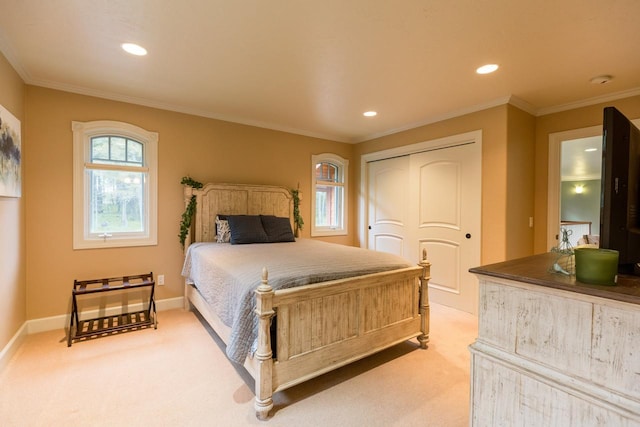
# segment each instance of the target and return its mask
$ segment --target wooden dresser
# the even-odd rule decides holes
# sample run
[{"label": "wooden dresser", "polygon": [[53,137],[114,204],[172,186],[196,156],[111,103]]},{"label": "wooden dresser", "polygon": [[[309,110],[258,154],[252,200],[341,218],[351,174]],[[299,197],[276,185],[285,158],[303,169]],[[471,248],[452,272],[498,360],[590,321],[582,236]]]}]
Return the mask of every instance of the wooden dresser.
[{"label": "wooden dresser", "polygon": [[570,277],[547,272],[555,257],[551,253],[470,269],[480,280],[479,328],[477,341],[471,345],[471,426],[640,426],[640,277],[619,277],[617,286],[600,286],[583,284]]}]

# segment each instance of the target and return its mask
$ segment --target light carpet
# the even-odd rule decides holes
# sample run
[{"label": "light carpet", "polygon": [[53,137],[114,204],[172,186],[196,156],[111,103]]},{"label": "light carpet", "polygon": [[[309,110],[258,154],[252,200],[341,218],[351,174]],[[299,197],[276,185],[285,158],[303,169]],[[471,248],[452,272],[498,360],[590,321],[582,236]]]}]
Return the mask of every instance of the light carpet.
[{"label": "light carpet", "polygon": [[7,426],[315,426],[467,426],[469,417],[470,357],[467,347],[475,340],[477,333],[477,317],[443,306],[431,304],[431,341],[427,350],[421,350],[414,339],[274,395],[275,407],[269,420],[257,421],[253,408],[253,380],[244,369],[233,364],[225,356],[222,341],[192,312],[176,310],[159,312],[158,330],[146,329],[73,344],[72,348],[67,348],[64,330],[29,335],[0,375],[0,425]]}]

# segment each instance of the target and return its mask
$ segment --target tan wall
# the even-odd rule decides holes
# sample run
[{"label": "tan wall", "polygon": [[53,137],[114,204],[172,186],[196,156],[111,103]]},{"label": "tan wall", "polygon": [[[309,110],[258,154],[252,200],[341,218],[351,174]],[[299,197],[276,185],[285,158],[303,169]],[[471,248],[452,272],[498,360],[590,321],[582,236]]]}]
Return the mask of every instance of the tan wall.
[{"label": "tan wall", "polygon": [[[311,155],[326,152],[336,153],[353,163],[353,145],[333,142],[150,108],[31,86],[26,86],[26,117],[29,140],[28,161],[25,165],[29,197],[26,215],[27,231],[27,284],[28,294],[27,317],[31,319],[68,313],[72,280],[124,275],[150,271],[165,275],[166,286],[157,288],[157,299],[181,296],[183,283],[180,273],[183,259],[178,237],[180,217],[184,209],[181,178],[186,175],[203,182],[270,183],[295,188],[299,182],[303,195],[301,211],[306,224],[310,224],[310,171]],[[71,121],[88,121],[93,120],[115,120],[131,123],[159,134],[159,245],[150,247],[78,250],[72,250],[72,142]],[[348,244],[353,243],[352,232],[347,236],[329,238],[325,240]],[[309,237],[309,225],[303,229],[302,237]]]},{"label": "tan wall", "polygon": [[[504,105],[413,129],[361,143],[356,146],[355,158],[359,159],[360,155],[464,133],[482,129],[482,227],[481,262],[485,264],[501,261],[507,259],[507,161],[508,157],[507,130],[508,113],[514,114],[515,107]],[[511,246],[521,254],[530,250],[529,242],[514,242]],[[358,162],[356,177],[358,181],[356,189],[360,189],[360,166]],[[521,125],[514,127],[519,130]],[[518,174],[515,169],[513,175]]]},{"label": "tan wall", "polygon": [[[310,160],[313,153],[332,152],[350,160],[349,235],[323,239],[345,244],[355,244],[359,227],[357,212],[360,184],[360,155],[477,130],[483,131],[482,165],[482,263],[487,264],[530,254],[545,251],[548,138],[549,133],[601,124],[603,104],[535,118],[513,106],[504,105],[354,145],[350,145],[95,98],[26,85],[25,98],[21,98],[22,82],[5,61],[0,66],[0,86],[7,99],[2,105],[24,111],[23,130],[24,180],[23,199],[0,199],[0,224],[16,231],[18,239],[0,237],[1,249],[20,254],[15,262],[0,261],[0,279],[10,283],[0,291],[2,314],[7,318],[0,329],[0,340],[8,340],[24,320],[68,313],[71,284],[74,278],[88,278],[150,271],[166,275],[166,286],[158,289],[158,299],[180,296],[182,292],[181,266],[182,254],[177,235],[183,207],[181,177],[187,174],[200,181],[269,183],[301,188],[303,195],[301,211],[307,225],[301,235],[309,237],[310,207]],[[73,251],[72,246],[72,162],[71,121],[88,121],[101,119],[125,121],[159,133],[159,244],[153,247]],[[631,118],[640,117],[640,96],[606,104],[617,106]],[[532,210],[535,221],[534,231],[527,226]]]},{"label": "tan wall", "polygon": [[535,140],[535,117],[509,104],[508,110],[507,127],[508,152],[507,157],[507,187],[506,246],[506,260],[513,259],[531,255],[533,252],[534,228],[529,226],[529,218],[534,216]]},{"label": "tan wall", "polygon": [[602,125],[603,115],[603,107],[614,106],[629,118],[634,119],[640,118],[640,96],[623,99],[543,116],[536,118],[535,183],[535,215],[536,221],[535,228],[534,249],[535,253],[542,253],[548,250],[546,241],[548,198],[548,177],[549,135],[553,133]]},{"label": "tan wall", "polygon": [[[0,350],[4,348],[26,320],[26,274],[25,251],[25,207],[26,193],[24,189],[24,184],[26,180],[23,167],[22,173],[23,189],[22,198],[12,198],[0,197]],[[21,135],[22,165],[26,162],[25,155],[24,97],[24,83],[6,59],[0,53],[0,104],[21,121],[22,131]]]}]

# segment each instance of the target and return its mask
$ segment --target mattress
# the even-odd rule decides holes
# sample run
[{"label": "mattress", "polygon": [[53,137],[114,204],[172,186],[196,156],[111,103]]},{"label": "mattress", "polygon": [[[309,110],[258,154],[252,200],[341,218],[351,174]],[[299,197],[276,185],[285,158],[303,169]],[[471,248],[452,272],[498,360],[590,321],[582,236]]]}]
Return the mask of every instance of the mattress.
[{"label": "mattress", "polygon": [[230,360],[241,364],[256,351],[257,343],[258,319],[254,312],[255,306],[254,290],[260,285],[263,267],[268,269],[268,284],[276,290],[414,266],[402,258],[391,254],[308,239],[299,239],[295,242],[234,245],[227,243],[194,243],[188,247],[182,273],[188,283],[194,284],[201,295],[231,332],[226,352]]}]

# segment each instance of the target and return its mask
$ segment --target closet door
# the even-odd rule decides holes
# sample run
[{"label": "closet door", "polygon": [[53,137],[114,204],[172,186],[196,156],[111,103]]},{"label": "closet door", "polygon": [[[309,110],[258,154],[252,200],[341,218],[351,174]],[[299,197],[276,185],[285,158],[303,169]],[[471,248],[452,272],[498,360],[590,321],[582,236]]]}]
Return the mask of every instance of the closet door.
[{"label": "closet door", "polygon": [[417,258],[411,259],[408,254],[407,229],[408,206],[409,156],[395,158],[372,162],[368,163],[368,248],[379,251],[392,253],[417,262]]},{"label": "closet door", "polygon": [[472,313],[477,313],[478,295],[478,280],[467,270],[480,264],[481,196],[481,156],[479,144],[467,144],[458,146],[411,155],[410,162],[410,188],[409,221],[413,246],[417,257],[425,248],[432,264],[429,294],[431,301],[439,303]]},{"label": "closet door", "polygon": [[417,263],[421,257],[422,250],[426,249],[432,265],[429,295],[431,301],[472,313],[477,313],[478,295],[477,279],[467,270],[480,265],[481,229],[481,148],[479,143],[472,142],[368,163],[368,248],[393,253],[402,256],[412,263]]}]

